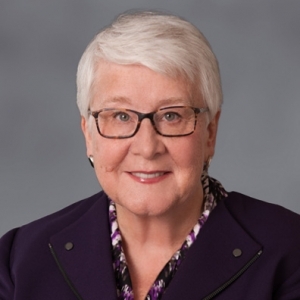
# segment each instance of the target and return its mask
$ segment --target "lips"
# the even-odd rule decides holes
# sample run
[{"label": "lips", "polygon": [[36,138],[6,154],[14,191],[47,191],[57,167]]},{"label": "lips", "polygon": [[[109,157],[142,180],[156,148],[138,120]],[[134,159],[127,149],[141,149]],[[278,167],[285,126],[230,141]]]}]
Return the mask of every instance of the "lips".
[{"label": "lips", "polygon": [[155,178],[161,176],[165,174],[165,172],[159,172],[151,173],[135,172],[130,173],[134,176],[138,177],[142,179],[150,179]]},{"label": "lips", "polygon": [[163,180],[167,177],[170,172],[160,171],[147,172],[139,171],[133,171],[135,172],[130,172],[128,173],[132,179],[138,182],[143,183],[147,183],[151,184],[153,183],[157,183]]}]

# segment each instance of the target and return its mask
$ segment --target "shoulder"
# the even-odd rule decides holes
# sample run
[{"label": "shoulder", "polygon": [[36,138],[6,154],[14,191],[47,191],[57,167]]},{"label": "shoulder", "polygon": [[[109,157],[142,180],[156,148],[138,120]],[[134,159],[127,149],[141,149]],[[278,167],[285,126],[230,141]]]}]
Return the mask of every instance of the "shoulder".
[{"label": "shoulder", "polygon": [[[295,230],[299,231],[300,225],[300,215],[285,208],[279,205],[269,203],[235,192],[231,192],[228,197],[224,199],[224,204],[229,212],[236,220],[239,224],[249,230],[258,231],[262,233],[270,234],[272,232],[276,232],[276,235],[281,234],[287,237],[290,235],[295,239]],[[300,234],[299,236],[299,242],[300,240]]]},{"label": "shoulder", "polygon": [[300,248],[300,236],[299,232],[300,226],[300,215],[281,206],[269,203],[240,194],[241,193],[232,192],[224,201],[224,205],[235,220],[252,236],[260,243],[272,242],[275,243],[281,243],[286,242],[294,246],[296,245]]},{"label": "shoulder", "polygon": [[97,203],[102,201],[105,206],[107,197],[104,192],[100,192],[90,197],[77,202],[61,210],[27,224],[19,228],[16,228],[10,231],[6,234],[0,239],[0,252],[4,249],[13,250],[22,244],[23,253],[28,247],[37,243],[42,239],[48,239],[52,235],[62,230],[79,219],[85,214],[92,209]]},{"label": "shoulder", "polygon": [[30,223],[19,228],[14,229],[5,234],[0,240],[0,299],[11,299],[14,292],[16,282],[19,281],[25,282],[29,285],[34,283],[29,281],[37,280],[37,276],[48,276],[49,270],[53,264],[48,245],[50,238],[60,232],[62,232],[74,224],[76,224],[82,220],[89,220],[91,213],[95,214],[101,218],[101,214],[105,215],[107,211],[107,196],[102,192],[85,199],[77,202],[59,211]]},{"label": "shoulder", "polygon": [[[276,297],[273,299],[299,299],[300,291],[300,229],[300,215],[289,210],[279,205],[269,203],[240,194],[241,193],[232,192],[223,200],[219,204],[216,209],[220,206],[218,215],[219,219],[225,214],[229,213],[239,227],[257,243],[261,245],[262,253],[261,258],[255,266],[257,269],[257,273],[262,273],[265,277],[260,280],[270,280],[276,291]],[[239,240],[241,237],[235,237]]]}]

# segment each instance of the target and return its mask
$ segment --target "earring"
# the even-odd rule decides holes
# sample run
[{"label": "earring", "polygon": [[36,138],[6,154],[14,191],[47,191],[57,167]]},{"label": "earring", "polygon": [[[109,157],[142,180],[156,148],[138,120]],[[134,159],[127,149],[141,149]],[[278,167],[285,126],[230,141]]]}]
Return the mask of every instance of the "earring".
[{"label": "earring", "polygon": [[204,173],[208,173],[208,170],[212,160],[212,157],[208,157],[208,158],[204,164],[203,171]]},{"label": "earring", "polygon": [[89,156],[88,159],[92,167],[94,168],[94,161],[92,156]]}]

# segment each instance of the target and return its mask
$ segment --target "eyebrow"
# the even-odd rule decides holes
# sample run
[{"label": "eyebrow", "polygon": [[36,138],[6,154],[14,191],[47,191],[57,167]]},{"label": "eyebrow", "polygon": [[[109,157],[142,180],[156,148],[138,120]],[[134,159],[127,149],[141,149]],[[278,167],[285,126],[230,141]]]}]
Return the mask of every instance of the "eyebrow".
[{"label": "eyebrow", "polygon": [[[190,105],[191,103],[190,99],[189,98],[187,99],[175,97],[169,97],[171,98],[162,99],[157,101],[157,103],[156,103],[158,107],[168,106],[177,105]],[[113,104],[128,105],[132,104],[132,100],[130,98],[121,96],[119,97],[113,97],[105,99],[101,104],[105,106],[108,105]]]},{"label": "eyebrow", "polygon": [[102,101],[101,102],[102,105],[113,104],[130,104],[131,102],[130,98],[125,97],[121,96],[120,97],[116,96],[118,97],[111,97],[107,98]]}]

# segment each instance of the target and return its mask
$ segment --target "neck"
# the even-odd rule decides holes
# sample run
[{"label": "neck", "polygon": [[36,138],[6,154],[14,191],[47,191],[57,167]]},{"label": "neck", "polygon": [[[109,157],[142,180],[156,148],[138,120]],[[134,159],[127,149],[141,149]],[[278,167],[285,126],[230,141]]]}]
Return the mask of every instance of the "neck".
[{"label": "neck", "polygon": [[189,233],[196,223],[202,212],[203,200],[203,193],[202,188],[199,194],[190,201],[186,201],[163,214],[152,216],[137,215],[123,207],[116,204],[119,228],[122,236],[122,244],[131,278],[135,299],[144,299],[151,286],[163,268],[173,255],[181,246]]},{"label": "neck", "polygon": [[122,236],[123,244],[125,248],[132,247],[144,248],[147,247],[160,249],[162,247],[165,249],[175,249],[174,253],[181,245],[191,230],[197,222],[202,212],[203,204],[203,195],[201,190],[201,194],[197,198],[192,201],[187,201],[167,212],[160,215],[151,216],[137,215],[117,204],[116,205],[119,226]]}]

